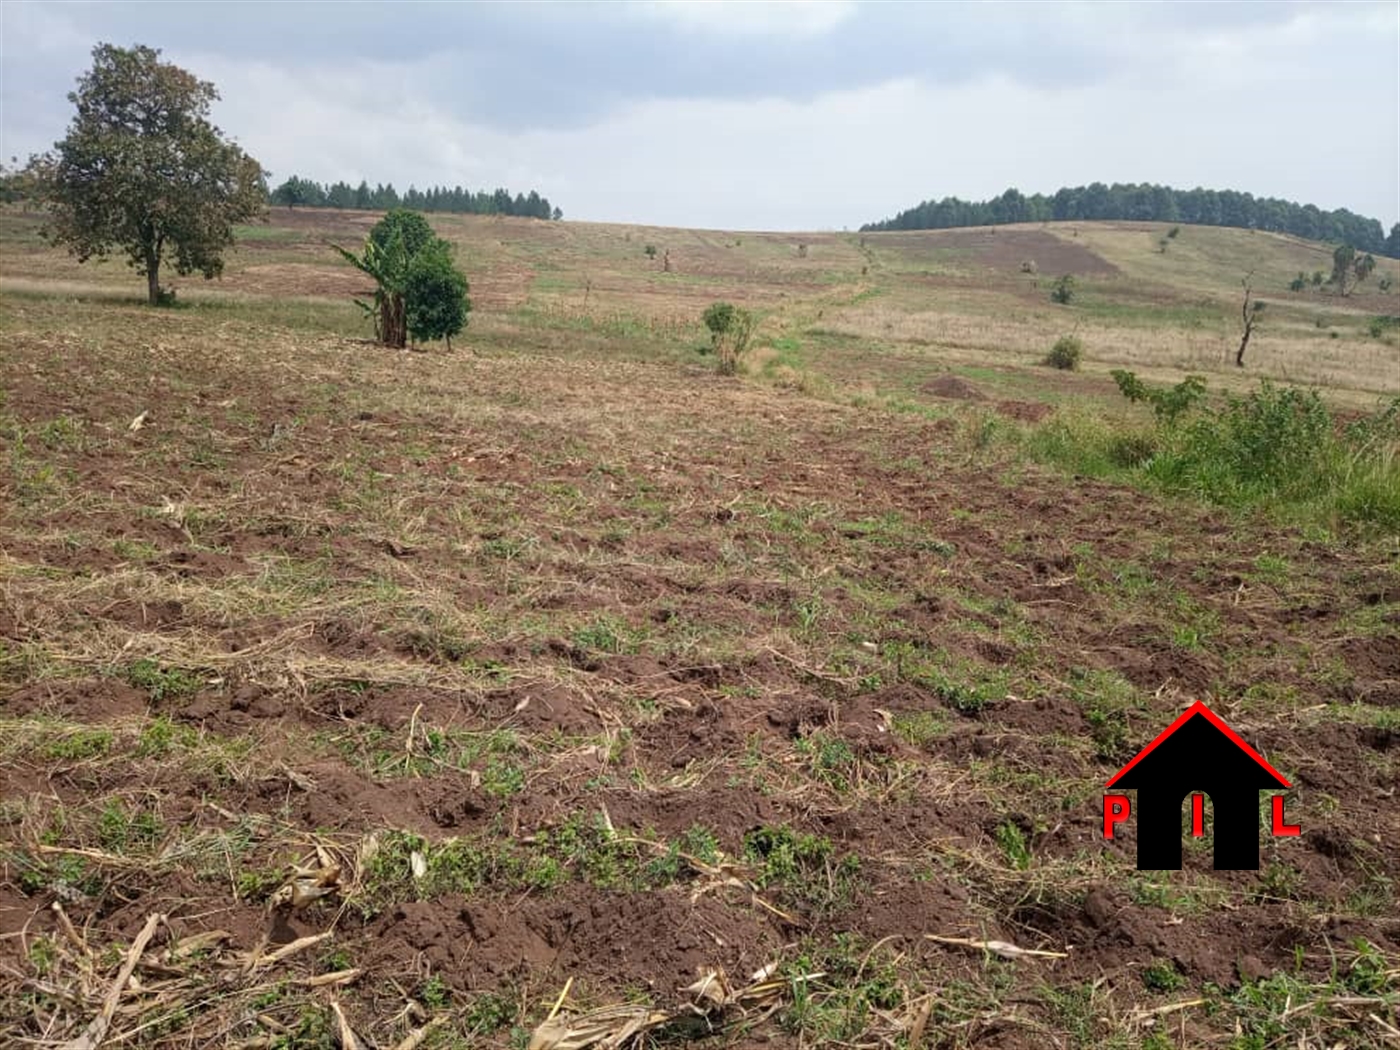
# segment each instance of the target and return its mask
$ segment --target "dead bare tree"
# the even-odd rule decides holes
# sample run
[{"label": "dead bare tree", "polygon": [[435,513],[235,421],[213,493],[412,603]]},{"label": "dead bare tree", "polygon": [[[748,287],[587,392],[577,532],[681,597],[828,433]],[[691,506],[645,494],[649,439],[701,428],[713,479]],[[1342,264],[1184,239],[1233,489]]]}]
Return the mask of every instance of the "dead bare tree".
[{"label": "dead bare tree", "polygon": [[1265,307],[1265,302],[1252,299],[1252,270],[1241,281],[1244,292],[1242,307],[1242,316],[1243,328],[1241,341],[1238,348],[1235,361],[1237,367],[1243,367],[1246,350],[1254,330],[1260,319],[1260,314]]}]

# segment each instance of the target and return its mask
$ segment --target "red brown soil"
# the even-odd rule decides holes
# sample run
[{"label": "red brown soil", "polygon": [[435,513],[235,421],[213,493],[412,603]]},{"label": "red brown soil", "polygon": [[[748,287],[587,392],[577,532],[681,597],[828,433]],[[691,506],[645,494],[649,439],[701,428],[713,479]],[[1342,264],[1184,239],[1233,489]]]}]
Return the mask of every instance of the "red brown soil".
[{"label": "red brown soil", "polygon": [[933,251],[948,251],[977,265],[1001,272],[1019,272],[1023,262],[1035,262],[1039,274],[1112,275],[1119,272],[1115,266],[1087,247],[1043,230],[1020,227],[1014,228],[981,227],[947,230],[888,233],[867,235],[885,252],[908,252],[917,256]]},{"label": "red brown soil", "polygon": [[[1070,953],[1035,973],[1053,983],[1100,978],[1132,990],[1143,965],[1170,958],[1191,983],[1239,981],[1356,937],[1400,952],[1400,925],[1386,913],[1346,912],[1353,893],[1400,875],[1400,812],[1393,802],[1397,732],[1346,721],[1348,704],[1396,705],[1400,653],[1393,632],[1359,636],[1347,624],[1397,592],[1396,572],[1358,548],[1317,545],[1285,530],[1242,529],[1213,511],[1160,503],[1132,490],[1030,470],[1008,487],[994,464],[953,457],[937,424],[733,393],[656,366],[640,384],[687,442],[666,450],[613,439],[613,421],[643,404],[601,391],[615,414],[587,422],[476,423],[426,404],[417,417],[289,390],[273,371],[188,362],[199,408],[164,402],[159,426],[51,454],[96,500],[35,506],[6,478],[0,544],[6,561],[65,584],[51,601],[24,590],[0,615],[5,644],[153,635],[173,644],[198,631],[225,667],[192,696],[151,698],[96,660],[59,678],[10,674],[0,686],[0,712],[119,724],[152,711],[211,734],[249,734],[258,744],[246,770],[165,770],[127,758],[92,765],[27,755],[0,771],[2,797],[71,807],[138,784],[170,823],[229,831],[229,815],[257,815],[347,841],[390,827],[429,837],[538,834],[577,814],[605,813],[619,832],[672,838],[703,825],[733,857],[753,830],[787,824],[861,856],[860,886],[850,904],[788,923],[731,886],[695,897],[685,882],[636,897],[576,881],[556,891],[449,895],[337,921],[338,940],[371,978],[432,970],[461,992],[581,981],[603,998],[639,988],[672,1002],[703,965],[747,975],[803,936],[889,938],[927,965],[970,966],[963,952],[921,940],[922,934],[997,938]],[[1262,891],[1259,873],[1215,873],[1193,852],[1187,867],[1227,902],[1182,919],[1135,898],[1125,877],[1134,846],[1131,829],[1106,847],[1099,834],[1099,785],[1191,699],[1205,697],[1295,782],[1307,835],[1265,849],[1291,872],[1287,897]],[[138,540],[156,549],[140,568],[173,585],[247,582],[280,565],[322,560],[327,586],[352,586],[373,577],[430,582],[434,601],[512,614],[454,656],[426,625],[328,605],[246,619],[139,592],[97,600],[78,584],[133,567],[112,542]],[[313,739],[376,728],[397,748],[414,723],[449,730],[513,730],[540,744],[520,795],[490,795],[468,769],[392,777]],[[228,929],[241,949],[270,934],[265,910],[234,902],[221,879],[122,878],[107,895],[70,909],[92,936],[127,937],[151,909],[168,908],[179,923]],[[10,412],[28,426],[69,413],[99,436],[145,409],[146,392],[40,366],[21,352],[0,360]],[[823,653],[903,646],[1014,684],[980,711],[958,712],[927,679],[851,674]],[[1072,881],[1034,896],[994,845],[1007,821],[1021,828],[1039,865],[1107,855],[1121,875]],[[1116,673],[1139,690],[1118,754],[1095,754],[1091,716],[1073,684],[1083,672]],[[352,508],[363,492],[331,465],[365,461],[417,517],[409,539],[361,527]],[[508,672],[444,685],[306,678],[317,660],[405,665],[431,683],[467,662]],[[569,632],[604,618],[654,638],[693,624],[721,638],[629,652],[598,651]],[[241,494],[198,540],[149,514],[166,492]],[[867,780],[855,795],[801,779],[801,744],[844,742]],[[1166,600],[1127,597],[1120,574],[1130,562],[1179,603],[1211,613],[1206,640],[1193,647],[1174,639]],[[0,880],[0,934],[52,932],[51,892],[24,895],[8,867]],[[163,442],[190,443],[217,431],[225,466],[202,472],[185,454],[159,461]],[[1261,553],[1285,554],[1308,576],[1305,589],[1274,588],[1253,571]],[[892,717],[932,712],[946,727],[916,746],[890,732]],[[512,576],[487,548],[528,527],[527,575]],[[600,738],[626,725],[615,766],[573,740]],[[312,908],[278,938],[327,928],[334,910]],[[812,511],[796,540],[775,526],[775,510]],[[1259,683],[1300,698],[1297,712],[1250,697]],[[982,396],[952,375],[927,384],[938,397]],[[668,508],[664,522],[629,517],[641,495]],[[816,635],[802,637],[795,608],[818,598]],[[587,497],[581,516],[550,502],[572,487]],[[892,596],[873,614],[854,584]],[[499,527],[487,518],[505,499],[515,517]],[[1309,918],[1298,901],[1327,903],[1330,917]],[[275,640],[297,663],[256,655]],[[15,938],[6,938],[0,958],[19,965]],[[463,536],[462,505],[481,521]],[[274,445],[272,423],[297,419]],[[483,368],[473,381],[507,384]],[[224,404],[254,406],[253,421]],[[896,521],[890,534],[861,523]]]},{"label": "red brown soil", "polygon": [[986,400],[986,395],[972,383],[950,374],[939,377],[924,384],[920,389],[925,393],[948,399],[977,401]]}]

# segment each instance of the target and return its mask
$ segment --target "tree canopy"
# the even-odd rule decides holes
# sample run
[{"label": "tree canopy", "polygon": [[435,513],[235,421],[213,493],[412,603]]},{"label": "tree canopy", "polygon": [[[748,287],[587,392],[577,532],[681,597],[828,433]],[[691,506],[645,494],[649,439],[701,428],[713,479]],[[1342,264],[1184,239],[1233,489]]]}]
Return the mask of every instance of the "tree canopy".
[{"label": "tree canopy", "polygon": [[376,282],[372,303],[355,300],[374,321],[376,336],[382,345],[403,348],[411,335],[415,342],[441,338],[450,341],[465,325],[470,306],[467,279],[453,263],[451,244],[435,235],[423,215],[402,208],[389,211],[371,231],[359,256],[341,247],[332,246],[345,259]]},{"label": "tree canopy", "polygon": [[44,231],[51,242],[65,245],[82,261],[124,249],[130,264],[147,277],[150,302],[163,301],[158,274],[163,263],[172,262],[178,274],[201,273],[207,280],[222,273],[224,249],[233,242],[233,225],[257,216],[266,203],[266,187],[262,167],[209,121],[210,104],[219,98],[215,86],[160,58],[160,51],[141,45],[128,49],[100,43],[92,52],[93,65],[68,97],[78,109],[65,137],[51,153],[31,159],[34,184],[50,215]]},{"label": "tree canopy", "polygon": [[1393,226],[1387,238],[1380,222],[1342,209],[1330,211],[1273,198],[1257,198],[1248,193],[1202,189],[1182,190],[1151,184],[1095,184],[1061,189],[1052,195],[1025,195],[1013,188],[988,201],[970,202],[953,197],[925,201],[886,220],[862,226],[863,232],[932,229],[1031,222],[1079,220],[1153,221],[1235,227],[1287,233],[1310,239],[1351,244],[1362,251],[1380,253],[1400,258],[1400,223]]},{"label": "tree canopy", "polygon": [[272,203],[292,207],[319,207],[386,211],[401,207],[418,211],[515,216],[559,220],[564,214],[536,191],[512,194],[502,187],[490,192],[443,186],[420,190],[412,186],[402,194],[391,184],[377,184],[372,189],[366,180],[355,186],[342,181],[325,185],[293,174],[276,188],[271,195]]}]

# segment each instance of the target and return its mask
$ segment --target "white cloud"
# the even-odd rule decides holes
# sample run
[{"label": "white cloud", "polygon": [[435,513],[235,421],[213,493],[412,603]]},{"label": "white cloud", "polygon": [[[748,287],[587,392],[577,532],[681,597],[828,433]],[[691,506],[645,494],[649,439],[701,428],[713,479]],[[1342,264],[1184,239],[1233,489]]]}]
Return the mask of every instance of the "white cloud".
[{"label": "white cloud", "polygon": [[722,35],[758,36],[809,36],[827,33],[851,17],[857,7],[852,0],[646,0],[646,2],[626,5],[623,10],[648,18],[673,22],[686,29]]}]

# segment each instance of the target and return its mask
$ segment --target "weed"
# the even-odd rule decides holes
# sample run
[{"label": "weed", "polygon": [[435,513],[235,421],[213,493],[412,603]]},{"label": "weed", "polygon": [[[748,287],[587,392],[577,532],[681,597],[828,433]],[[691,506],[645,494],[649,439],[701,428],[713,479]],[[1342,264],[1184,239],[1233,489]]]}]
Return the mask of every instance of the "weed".
[{"label": "weed", "polygon": [[167,715],[159,715],[142,729],[135,753],[140,757],[162,758],[177,748],[187,749],[193,747],[198,739],[197,733],[188,727],[176,724]]},{"label": "weed", "polygon": [[1014,822],[1006,821],[997,826],[995,833],[995,839],[1009,865],[1019,871],[1029,868],[1032,858],[1029,844],[1022,829]]},{"label": "weed", "polygon": [[784,826],[760,828],[745,835],[743,848],[745,859],[760,866],[755,882],[762,888],[774,887],[781,890],[785,898],[818,914],[828,914],[848,905],[854,897],[860,862],[854,853],[838,858],[833,844],[826,838],[796,831]]},{"label": "weed", "polygon": [[434,1009],[444,1009],[449,1006],[452,998],[450,989],[440,975],[434,973],[419,985],[417,997],[424,1005]]},{"label": "weed", "polygon": [[611,654],[623,653],[625,647],[622,633],[615,624],[601,620],[574,631],[572,641],[576,647],[583,650]]},{"label": "weed", "polygon": [[847,791],[853,786],[857,756],[845,740],[818,731],[798,741],[796,747],[799,753],[805,757],[809,773],[818,781],[839,792]]},{"label": "weed", "polygon": [[1160,993],[1169,993],[1177,990],[1185,985],[1186,980],[1178,971],[1175,964],[1171,960],[1155,959],[1142,973],[1143,984],[1149,990]]},{"label": "weed", "polygon": [[473,997],[463,1011],[461,1023],[470,1035],[485,1035],[505,1027],[515,1020],[518,1012],[515,1002],[504,994],[497,992],[482,992]]},{"label": "weed", "polygon": [[109,852],[119,854],[148,851],[159,842],[163,828],[155,813],[142,809],[130,814],[120,802],[111,802],[103,809],[98,819],[98,839],[103,849]]},{"label": "weed", "polygon": [[111,751],[113,744],[113,735],[109,730],[93,729],[76,729],[59,735],[42,746],[40,753],[44,758],[56,760],[81,761],[105,755]]},{"label": "weed", "polygon": [[896,714],[892,721],[892,729],[899,737],[914,746],[927,750],[947,733],[948,725],[947,718],[935,710]]},{"label": "weed", "polygon": [[127,682],[136,688],[145,690],[153,702],[159,703],[167,699],[178,699],[194,695],[202,686],[202,680],[197,676],[177,668],[166,668],[154,659],[142,658],[128,665],[123,675]]},{"label": "weed", "polygon": [[805,942],[799,955],[782,968],[790,983],[791,1002],[780,1017],[784,1027],[814,1045],[834,1045],[857,1040],[877,1014],[897,1010],[904,1001],[905,990],[891,957],[887,953],[872,954],[872,949],[850,934],[835,934],[826,940]]}]

